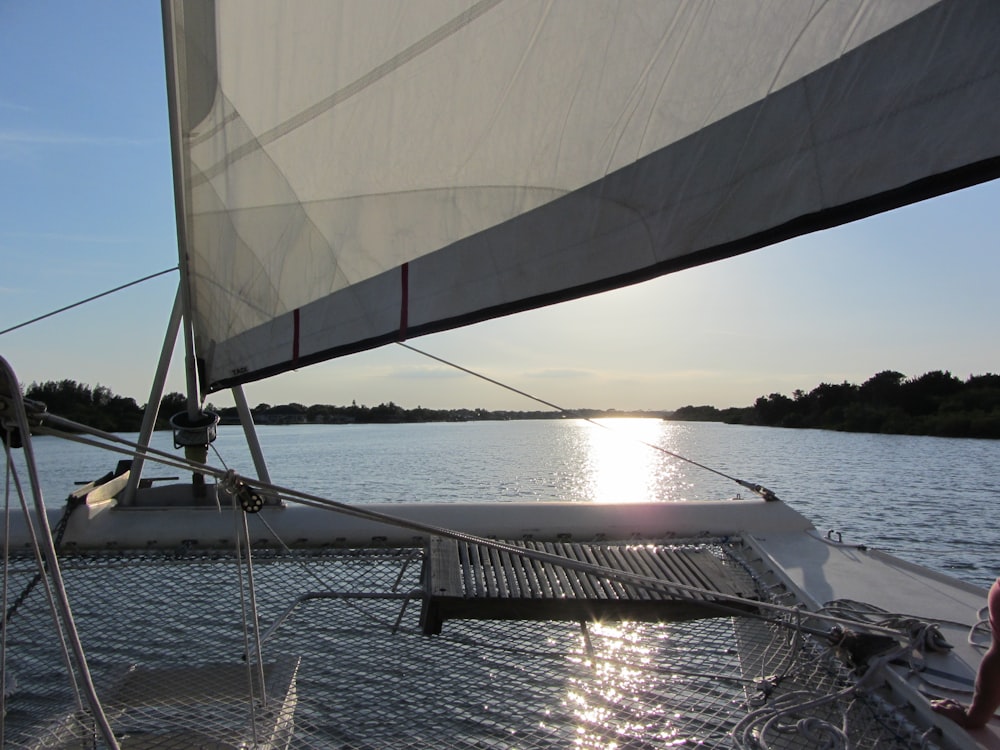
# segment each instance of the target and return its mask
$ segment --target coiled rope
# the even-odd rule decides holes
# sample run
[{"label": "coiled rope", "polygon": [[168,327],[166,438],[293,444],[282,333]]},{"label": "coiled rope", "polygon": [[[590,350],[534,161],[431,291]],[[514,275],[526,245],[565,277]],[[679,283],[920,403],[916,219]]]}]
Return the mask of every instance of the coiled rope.
[{"label": "coiled rope", "polygon": [[[735,747],[750,750],[769,750],[788,746],[788,736],[794,734],[807,741],[809,746],[825,750],[846,750],[851,747],[848,719],[852,702],[862,697],[873,698],[872,692],[881,682],[884,669],[891,663],[919,648],[933,644],[932,648],[939,650],[948,646],[942,639],[926,637],[936,626],[916,628],[909,625],[910,637],[903,643],[896,641],[874,654],[861,666],[865,670],[854,683],[838,691],[820,696],[807,691],[793,691],[781,696],[750,712],[733,727],[731,734]],[[852,701],[841,713],[842,721],[840,726],[810,713],[846,700]],[[916,748],[928,747],[930,732],[918,735],[916,727],[908,726],[904,728],[911,736],[911,745]],[[904,618],[912,622],[914,618]]]}]

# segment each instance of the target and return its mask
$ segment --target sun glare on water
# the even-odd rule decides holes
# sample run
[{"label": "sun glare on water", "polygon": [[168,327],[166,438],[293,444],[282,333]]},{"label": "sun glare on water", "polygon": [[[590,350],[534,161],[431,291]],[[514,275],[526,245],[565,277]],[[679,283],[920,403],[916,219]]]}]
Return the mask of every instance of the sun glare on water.
[{"label": "sun glare on water", "polygon": [[[564,705],[576,721],[575,747],[581,750],[617,750],[631,746],[630,740],[642,738],[644,744],[666,747],[685,743],[666,708],[646,705],[645,694],[656,689],[657,676],[650,670],[651,650],[640,635],[643,625],[635,623],[592,623],[583,639],[578,658],[591,669],[587,679],[568,679]],[[607,738],[618,734],[622,739],[621,743]],[[622,715],[630,717],[623,721]]]},{"label": "sun glare on water", "polygon": [[677,499],[670,489],[681,479],[676,460],[651,446],[669,447],[670,424],[658,419],[644,418],[610,418],[582,425],[588,497],[592,502],[623,502],[656,501]]}]

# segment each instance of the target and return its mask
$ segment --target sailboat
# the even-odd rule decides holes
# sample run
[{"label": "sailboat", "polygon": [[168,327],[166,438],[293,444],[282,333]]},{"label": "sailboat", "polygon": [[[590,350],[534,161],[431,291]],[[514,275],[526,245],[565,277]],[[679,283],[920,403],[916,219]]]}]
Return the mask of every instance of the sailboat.
[{"label": "sailboat", "polygon": [[[988,635],[979,619],[987,592],[880,552],[825,536],[766,487],[740,481],[753,499],[601,505],[542,503],[353,505],[271,483],[242,386],[288,370],[685,270],[995,178],[1000,174],[1000,7],[992,0],[830,4],[472,0],[258,3],[164,0],[163,17],[181,282],[148,402],[159,405],[174,339],[185,341],[188,409],[172,417],[175,452],[150,448],[155,405],[135,443],[70,422],[22,398],[14,368],[2,362],[0,385],[5,446],[24,452],[33,506],[11,514],[5,538],[4,746],[118,748],[667,747],[1000,747],[999,722],[969,733],[931,711],[930,698],[968,698]],[[32,442],[33,434],[58,434],[99,443],[122,456],[56,511],[42,503]],[[234,394],[257,474],[240,477],[207,461],[218,418],[201,408],[204,396],[226,388]],[[161,485],[142,473],[153,461],[189,472],[191,480]]]}]

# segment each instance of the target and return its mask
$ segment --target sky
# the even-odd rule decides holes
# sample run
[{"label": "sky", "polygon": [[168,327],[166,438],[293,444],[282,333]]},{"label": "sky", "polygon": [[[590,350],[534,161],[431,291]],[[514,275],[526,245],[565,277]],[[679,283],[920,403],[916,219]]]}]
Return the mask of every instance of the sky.
[{"label": "sky", "polygon": [[[1000,183],[996,181],[842,227],[802,237],[724,262],[682,272],[614,292],[410,341],[411,345],[566,408],[671,410],[687,404],[746,406],[762,395],[812,389],[820,383],[861,382],[887,368],[911,377],[942,369],[961,377],[999,371]],[[0,0],[0,317],[0,330],[177,264],[159,3],[115,0],[100,3]],[[175,272],[0,337],[0,351],[23,383],[70,378],[146,402],[177,286]],[[244,386],[249,403],[375,404],[392,401],[404,407],[534,410],[539,404],[394,345]],[[185,389],[179,347],[167,383],[168,392]],[[216,406],[232,405],[231,394],[224,392],[207,397]]]}]

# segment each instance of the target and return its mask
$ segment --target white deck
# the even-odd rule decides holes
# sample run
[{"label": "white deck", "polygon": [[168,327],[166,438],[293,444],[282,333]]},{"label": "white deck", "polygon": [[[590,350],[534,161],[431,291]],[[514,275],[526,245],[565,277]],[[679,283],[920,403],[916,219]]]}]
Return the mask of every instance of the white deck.
[{"label": "white deck", "polygon": [[[950,697],[967,704],[971,697],[971,685],[983,652],[968,643],[968,635],[986,604],[987,591],[875,550],[863,550],[854,545],[834,543],[811,531],[807,533],[770,533],[754,536],[751,540],[777,574],[805,601],[817,609],[829,601],[845,599],[864,602],[892,613],[912,615],[921,619],[943,621],[941,632],[953,647],[950,653],[928,655],[926,663],[929,672],[921,675],[908,674],[908,668],[899,667],[894,678],[897,688],[903,692],[914,689],[929,698]],[[988,727],[966,734],[974,740],[973,747],[1000,748],[1000,718],[995,716]],[[953,736],[966,733],[950,722],[942,721],[942,729]]]},{"label": "white deck", "polygon": [[[364,504],[357,509],[432,527],[509,540],[533,539],[546,540],[571,539],[579,541],[677,538],[802,531],[812,527],[809,521],[783,503],[756,499],[682,503],[617,503],[609,504],[559,503],[436,503]],[[193,508],[190,504],[190,485],[169,485],[142,490],[137,507],[118,508],[111,499],[86,505],[73,512],[64,541],[82,549],[173,547],[182,544],[205,546],[232,546],[235,531],[229,498],[223,497],[220,507],[214,503],[214,487],[207,487],[210,496]],[[409,545],[426,541],[427,532],[315,508],[290,506],[265,508],[258,514],[285,542],[293,546],[356,545]],[[274,543],[271,531],[252,514],[248,517],[252,537]],[[12,531],[13,547],[30,542],[18,517]],[[49,510],[50,524],[55,525],[63,511]]]}]

